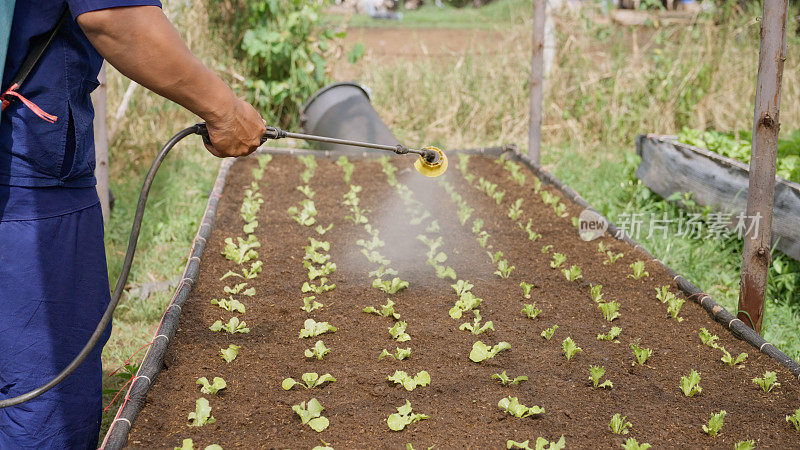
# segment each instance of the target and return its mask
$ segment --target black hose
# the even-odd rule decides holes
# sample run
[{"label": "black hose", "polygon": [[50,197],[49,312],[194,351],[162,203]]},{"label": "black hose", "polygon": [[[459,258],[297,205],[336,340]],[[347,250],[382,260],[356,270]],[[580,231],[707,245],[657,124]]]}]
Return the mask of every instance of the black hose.
[{"label": "black hose", "polygon": [[193,134],[201,134],[205,128],[204,124],[196,124],[177,133],[162,147],[152,164],[145,178],[140,194],[133,222],[128,245],[121,272],[110,301],[98,325],[88,341],[78,355],[57,375],[45,384],[28,392],[9,399],[0,400],[0,409],[22,403],[37,397],[51,389],[61,382],[79,367],[95,346],[112,319],[114,311],[118,304],[127,282],[138,240],[145,208],[150,189],[159,168],[166,156],[177,143],[186,137]]}]

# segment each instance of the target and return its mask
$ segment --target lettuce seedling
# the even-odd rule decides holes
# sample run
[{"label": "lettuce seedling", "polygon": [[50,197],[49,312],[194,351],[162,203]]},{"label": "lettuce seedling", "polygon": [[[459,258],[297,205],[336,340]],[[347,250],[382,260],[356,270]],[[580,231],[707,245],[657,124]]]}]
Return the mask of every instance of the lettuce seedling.
[{"label": "lettuce seedling", "polygon": [[535,302],[531,304],[523,304],[523,307],[521,311],[527,317],[531,319],[535,319],[541,312],[541,310],[537,308]]},{"label": "lettuce seedling", "polygon": [[720,346],[715,342],[720,338],[716,335],[712,335],[706,328],[701,328],[699,332],[699,336],[703,344],[708,346],[712,348],[720,348]]},{"label": "lettuce seedling", "polygon": [[564,217],[567,215],[566,210],[566,204],[562,203],[558,203],[553,205],[553,208],[556,215],[560,217]]},{"label": "lettuce seedling", "polygon": [[628,428],[632,427],[631,423],[626,421],[626,416],[622,416],[617,412],[612,418],[609,425],[610,430],[615,434],[628,434],[629,432]]},{"label": "lettuce seedling", "polygon": [[331,230],[333,226],[333,222],[326,227],[322,227],[322,226],[323,225],[319,224],[315,227],[315,231],[320,235],[324,235],[327,231]]},{"label": "lettuce seedling", "polygon": [[526,440],[522,442],[517,442],[509,439],[506,444],[507,449],[539,450],[564,450],[566,447],[565,439],[563,434],[558,441],[551,442],[542,437],[538,437],[534,447],[530,447],[530,440]]},{"label": "lettuce seedling", "polygon": [[371,277],[376,278],[382,278],[385,276],[393,276],[399,274],[396,270],[386,266],[382,265],[376,269],[372,271],[367,274]]},{"label": "lettuce seedling", "polygon": [[309,251],[307,250],[305,254],[303,259],[312,263],[320,265],[324,264],[330,259],[330,255],[317,252],[318,251]]},{"label": "lettuce seedling", "polygon": [[373,236],[371,240],[358,239],[355,244],[370,251],[385,246],[385,242],[381,240],[376,236]]},{"label": "lettuce seedling", "polygon": [[614,326],[605,334],[598,334],[597,336],[597,340],[601,340],[612,341],[618,337],[621,334],[622,330],[620,327]]},{"label": "lettuce seedling", "polygon": [[597,251],[602,254],[605,254],[608,249],[602,241],[598,242],[598,249]]},{"label": "lettuce seedling", "polygon": [[213,383],[209,383],[208,379],[206,377],[202,377],[196,380],[196,384],[201,385],[201,392],[205,394],[212,395],[227,387],[227,385],[224,379],[220,377],[214,377]]},{"label": "lettuce seedling", "polygon": [[461,225],[465,225],[467,221],[475,210],[463,203],[460,208],[457,212],[457,216]]},{"label": "lettuce seedling", "polygon": [[501,204],[505,194],[505,191],[498,191],[491,195],[491,198],[495,200],[497,205]]},{"label": "lettuce seedling", "polygon": [[645,443],[639,444],[635,438],[628,438],[626,442],[621,445],[624,450],[647,450],[651,448],[651,444]]},{"label": "lettuce seedling", "polygon": [[734,358],[728,351],[723,348],[722,347],[723,355],[720,360],[729,366],[733,367],[745,361],[748,356],[748,353],[741,353]]},{"label": "lettuce seedling", "polygon": [[453,268],[449,266],[443,266],[437,265],[436,267],[435,265],[436,275],[438,278],[443,279],[449,278],[453,280],[457,280],[457,275]]},{"label": "lettuce seedling", "polygon": [[302,402],[298,405],[293,405],[292,410],[296,412],[300,417],[303,424],[307,424],[315,431],[320,432],[326,429],[329,425],[329,420],[321,414],[324,408],[316,398],[311,398],[306,406],[306,402]]},{"label": "lettuce seedling", "polygon": [[384,357],[390,357],[397,360],[402,360],[406,359],[410,357],[411,351],[410,347],[403,349],[396,347],[395,355],[391,353],[387,350],[385,348],[379,356],[379,361]]},{"label": "lettuce seedling", "polygon": [[427,386],[430,384],[431,380],[430,376],[427,371],[419,371],[414,377],[410,377],[405,371],[396,370],[394,374],[387,377],[387,380],[394,382],[396,384],[400,384],[408,391],[413,391],[418,386]]},{"label": "lettuce seedling", "polygon": [[523,202],[523,198],[518,198],[514,203],[509,206],[509,209],[507,214],[509,218],[516,221],[520,218],[524,211],[521,208]]},{"label": "lettuce seedling", "polygon": [[387,419],[387,424],[391,431],[402,431],[406,426],[419,421],[424,420],[429,418],[429,416],[422,414],[416,414],[412,412],[412,407],[410,402],[407,399],[406,402],[403,406],[397,407],[397,412],[390,415]]},{"label": "lettuce seedling", "polygon": [[683,318],[678,316],[681,308],[685,301],[684,299],[673,296],[668,300],[668,307],[667,311],[670,316],[680,322],[684,320]]},{"label": "lettuce seedling", "polygon": [[796,430],[800,432],[800,408],[799,408],[791,415],[787,415],[786,417],[786,421],[793,425]]},{"label": "lettuce seedling", "polygon": [[484,224],[484,220],[483,219],[477,218],[478,219],[474,219],[472,226],[472,230],[471,230],[473,234],[479,234],[482,229]]},{"label": "lettuce seedling", "polygon": [[315,192],[310,186],[306,184],[307,185],[295,187],[297,190],[304,194],[307,198],[312,199],[314,198]]},{"label": "lettuce seedling", "polygon": [[499,262],[503,255],[503,251],[498,251],[494,253],[490,252],[487,251],[492,263],[495,264]]},{"label": "lettuce seedling", "polygon": [[591,299],[596,303],[600,303],[603,299],[603,295],[601,291],[602,289],[602,285],[596,284],[597,285],[593,285],[590,287],[590,291]]},{"label": "lettuce seedling", "polygon": [[260,248],[260,243],[254,235],[247,235],[247,241],[237,236],[237,243],[234,243],[232,238],[225,238],[225,246],[222,254],[229,260],[233,261],[237,264],[242,264],[251,260],[258,258],[258,253],[253,249]]},{"label": "lettuce seedling", "polygon": [[242,269],[242,274],[237,273],[232,271],[229,271],[220,278],[220,282],[221,281],[228,277],[233,276],[246,279],[255,279],[262,270],[263,263],[260,261],[253,261],[249,269],[245,268]]},{"label": "lettuce seedling", "polygon": [[656,293],[656,298],[662,302],[660,303],[665,303],[669,301],[675,295],[669,292],[669,285],[665,285],[655,289]]},{"label": "lettuce seedling", "polygon": [[512,379],[507,375],[505,369],[502,373],[498,374],[496,373],[491,376],[492,379],[496,379],[503,385],[516,385],[524,381],[528,381],[528,377],[523,375],[522,376],[518,376]]},{"label": "lettuce seedling", "polygon": [[441,230],[437,220],[433,220],[425,229],[426,232],[431,233],[439,233]]},{"label": "lettuce seedling", "polygon": [[572,265],[569,269],[563,269],[561,270],[565,277],[568,281],[572,282],[580,278],[582,278],[581,271],[580,267],[576,265]]},{"label": "lettuce seedling", "polygon": [[300,209],[298,206],[294,205],[288,208],[287,211],[291,218],[301,225],[309,227],[314,225],[316,222],[317,211],[313,200],[307,198],[299,201]]},{"label": "lettuce seedling", "polygon": [[500,400],[498,403],[498,407],[502,409],[507,413],[518,418],[523,418],[546,413],[545,409],[535,405],[531,407],[527,407],[519,402],[518,397],[513,397],[509,396]]},{"label": "lettuce seedling", "polygon": [[367,259],[370,263],[376,264],[380,266],[389,266],[392,262],[384,256],[379,252],[374,250],[372,251],[367,251],[366,249],[362,249],[361,252]]},{"label": "lettuce seedling", "polygon": [[535,284],[531,283],[527,283],[523,281],[523,282],[520,283],[520,287],[522,288],[524,297],[526,299],[530,299],[531,297],[531,291]]},{"label": "lettuce seedling", "polygon": [[[186,438],[188,439],[183,439],[181,447],[174,447],[174,450],[194,450],[194,444],[192,438]],[[217,444],[212,444],[205,447],[204,450],[224,450],[221,446]],[[255,174],[256,169],[252,170]]]},{"label": "lettuce seedling", "polygon": [[385,293],[392,295],[405,288],[409,287],[409,282],[404,281],[397,277],[395,277],[390,281],[384,281],[381,279],[377,279],[373,280],[372,287],[379,289]]},{"label": "lettuce seedling", "polygon": [[461,294],[459,300],[457,300],[454,306],[449,310],[449,314],[451,318],[456,319],[461,319],[463,312],[477,308],[480,304],[482,300],[474,295],[473,293],[466,291]]},{"label": "lettuce seedling", "polygon": [[[640,347],[637,340],[637,342],[630,343],[630,347],[633,351],[636,359],[639,365],[644,365],[652,353],[652,349]],[[632,364],[635,365],[636,363]]]},{"label": "lettuce seedling", "polygon": [[614,263],[620,258],[624,256],[624,254],[622,253],[615,254],[611,251],[607,251],[606,254],[606,258],[603,262],[604,265],[610,265]]},{"label": "lettuce seedling", "polygon": [[490,237],[489,233],[484,230],[485,231],[481,231],[476,239],[479,244],[482,248],[486,248],[488,241],[489,237]]},{"label": "lettuce seedling", "polygon": [[335,382],[336,380],[333,376],[328,373],[320,376],[316,373],[310,372],[312,373],[304,373],[301,377],[302,382],[295,381],[293,378],[287,378],[282,381],[282,388],[285,390],[291,390],[294,386],[299,385],[309,389],[319,386],[326,382]]},{"label": "lettuce seedling", "polygon": [[637,261],[629,265],[633,272],[633,273],[628,275],[628,278],[639,279],[645,276],[649,276],[649,272],[645,271],[645,263],[642,261]]},{"label": "lettuce seedling", "polygon": [[734,450],[754,450],[755,448],[755,444],[754,440],[747,440],[743,441],[740,441],[734,444]]},{"label": "lettuce seedling", "polygon": [[598,308],[602,311],[605,319],[609,322],[611,322],[619,317],[620,317],[619,311],[619,304],[614,301],[603,303],[597,303]]},{"label": "lettuce seedling", "polygon": [[515,266],[509,266],[508,261],[504,259],[497,262],[497,269],[494,274],[499,276],[504,279],[507,279],[510,275],[510,274],[515,268]]},{"label": "lettuce seedling", "polygon": [[493,347],[488,346],[481,341],[476,341],[473,345],[469,358],[472,361],[478,363],[486,359],[492,358],[501,351],[512,348],[510,344],[506,342],[500,342]]},{"label": "lettuce seedling", "polygon": [[680,386],[681,390],[686,397],[693,397],[701,393],[702,389],[699,384],[701,379],[700,373],[693,369],[692,369],[688,377],[684,376],[681,377]]},{"label": "lettuce seedling", "polygon": [[236,345],[230,344],[227,349],[220,349],[220,357],[228,363],[232,362],[238,355],[238,352],[241,347]]},{"label": "lettuce seedling", "polygon": [[321,440],[322,445],[318,445],[312,448],[312,450],[333,450],[335,449],[328,444],[328,443],[323,440]]},{"label": "lettuce seedling", "polygon": [[467,280],[458,280],[456,283],[451,285],[451,286],[459,296],[460,296],[466,292],[468,292],[475,286]]},{"label": "lettuce seedling", "polygon": [[722,427],[724,423],[724,419],[727,414],[726,410],[722,410],[717,413],[712,413],[708,423],[708,425],[703,425],[702,428],[705,433],[712,437],[716,437]]},{"label": "lettuce seedling", "polygon": [[249,333],[250,329],[246,327],[246,322],[238,320],[238,317],[232,317],[227,324],[223,324],[221,320],[216,321],[208,328],[212,331],[225,331],[232,334],[237,333]]},{"label": "lettuce seedling", "polygon": [[458,330],[466,331],[470,331],[474,335],[478,335],[483,333],[488,330],[495,331],[492,321],[488,321],[482,327],[480,323],[482,318],[478,309],[473,310],[474,317],[472,324],[466,322],[461,324]]},{"label": "lettuce seedling", "polygon": [[551,268],[558,268],[567,260],[566,255],[557,252],[553,254],[553,259],[550,263]]},{"label": "lettuce seedling", "polygon": [[334,332],[338,329],[327,322],[316,322],[314,319],[310,318],[305,320],[304,324],[304,328],[299,332],[299,338],[313,337],[329,332]]},{"label": "lettuce seedling", "polygon": [[227,286],[223,287],[223,291],[228,294],[235,295],[239,294],[247,296],[251,296],[255,295],[256,291],[253,287],[245,289],[248,283],[244,282],[246,283],[241,283],[237,284],[232,287]]},{"label": "lettuce seedling", "polygon": [[326,277],[322,277],[318,280],[320,281],[320,285],[312,284],[308,282],[304,282],[301,288],[302,293],[312,292],[318,295],[328,291],[332,290],[337,286],[334,284],[326,284],[328,280]]},{"label": "lettuce seedling", "polygon": [[330,352],[329,348],[325,346],[324,342],[321,340],[317,340],[313,347],[309,349],[305,349],[304,353],[305,357],[310,358],[315,358],[318,360],[322,360],[324,356]]},{"label": "lettuce seedling", "polygon": [[312,263],[308,261],[303,262],[305,268],[308,270],[308,278],[312,281],[319,277],[326,276],[331,274],[335,271],[337,267],[335,263],[329,261],[322,265],[318,268],[314,267]]},{"label": "lettuce seedling", "polygon": [[540,194],[541,197],[543,202],[547,205],[554,205],[559,202],[559,197],[550,193],[549,191],[541,191]]},{"label": "lettuce seedling", "polygon": [[390,336],[398,342],[405,342],[411,339],[410,335],[405,332],[407,325],[407,323],[403,321],[397,321],[393,326],[388,328]]},{"label": "lettuce seedling", "polygon": [[541,249],[541,253],[547,253],[551,251],[553,247],[553,245],[551,244],[546,244],[548,245],[544,245]]},{"label": "lettuce seedling", "polygon": [[315,300],[317,296],[307,296],[303,298],[303,305],[300,309],[306,312],[311,312],[315,310],[324,306],[323,304]]},{"label": "lettuce seedling", "polygon": [[396,313],[394,309],[395,304],[392,300],[387,298],[387,303],[377,308],[372,306],[365,307],[362,311],[366,313],[375,314],[384,317],[391,317],[396,320],[400,318],[400,314]]},{"label": "lettuce seedling", "polygon": [[336,164],[342,168],[344,181],[346,184],[350,184],[350,180],[354,169],[354,164],[348,160],[347,156],[340,156],[336,162]]},{"label": "lettuce seedling", "polygon": [[237,300],[234,300],[232,297],[228,299],[212,299],[210,304],[216,305],[223,309],[227,311],[236,312],[243,314],[245,313],[245,307],[242,303]]},{"label": "lettuce seedling", "polygon": [[595,365],[591,365],[589,368],[590,375],[589,380],[592,381],[593,386],[595,389],[602,388],[613,388],[613,383],[609,380],[604,381],[603,383],[599,383],[600,380],[604,375],[606,371],[604,367]]},{"label": "lettuce seedling", "polygon": [[547,340],[550,340],[553,336],[555,332],[558,328],[558,325],[553,325],[553,326],[549,328],[542,331],[541,336]]},{"label": "lettuce seedling", "polygon": [[568,361],[572,359],[577,352],[582,352],[582,349],[575,344],[571,337],[567,337],[562,343],[562,348],[565,355]]},{"label": "lettuce seedling", "polygon": [[246,222],[243,226],[243,232],[246,234],[253,234],[258,225],[258,221],[257,220],[253,220],[249,222]]},{"label": "lettuce seedling", "polygon": [[774,388],[781,385],[777,380],[777,376],[776,372],[772,371],[766,371],[762,377],[756,377],[752,379],[753,383],[754,383],[761,387],[763,392],[770,392]]},{"label": "lettuce seedling", "polygon": [[362,187],[357,185],[350,185],[349,191],[343,195],[342,205],[352,207],[357,207],[360,201],[358,197],[358,193],[362,191]]},{"label": "lettuce seedling", "polygon": [[216,422],[216,419],[211,415],[211,408],[208,400],[201,397],[196,402],[196,408],[194,412],[190,412],[188,415],[189,426],[195,426],[197,427]]},{"label": "lettuce seedling", "polygon": [[523,226],[522,222],[517,223],[520,229],[526,232],[530,241],[535,241],[541,238],[543,236],[532,229],[533,219],[529,217],[527,224]]}]

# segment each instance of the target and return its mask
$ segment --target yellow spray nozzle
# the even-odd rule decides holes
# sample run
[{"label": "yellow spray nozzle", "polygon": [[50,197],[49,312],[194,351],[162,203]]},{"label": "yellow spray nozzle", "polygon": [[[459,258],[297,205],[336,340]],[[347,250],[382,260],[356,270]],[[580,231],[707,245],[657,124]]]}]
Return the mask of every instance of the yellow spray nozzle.
[{"label": "yellow spray nozzle", "polygon": [[429,146],[424,148],[423,150],[431,150],[437,152],[439,156],[436,161],[432,163],[427,161],[424,157],[421,156],[415,161],[414,166],[418,172],[427,177],[436,177],[442,174],[446,171],[448,165],[447,158],[443,151],[436,147]]}]

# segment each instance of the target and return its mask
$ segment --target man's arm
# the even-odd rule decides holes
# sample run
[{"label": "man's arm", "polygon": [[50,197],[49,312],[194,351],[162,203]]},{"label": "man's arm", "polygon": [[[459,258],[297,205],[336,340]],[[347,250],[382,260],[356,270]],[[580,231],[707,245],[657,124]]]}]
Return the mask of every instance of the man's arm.
[{"label": "man's arm", "polygon": [[160,8],[153,6],[111,8],[84,13],[77,17],[77,22],[92,44],[107,61],[126,76],[147,88],[183,106],[199,116],[207,123],[209,134],[214,146],[208,150],[216,156],[242,156],[250,153],[258,147],[266,130],[264,121],[251,105],[237,98],[228,86],[213,72],[202,64],[189,50]]}]

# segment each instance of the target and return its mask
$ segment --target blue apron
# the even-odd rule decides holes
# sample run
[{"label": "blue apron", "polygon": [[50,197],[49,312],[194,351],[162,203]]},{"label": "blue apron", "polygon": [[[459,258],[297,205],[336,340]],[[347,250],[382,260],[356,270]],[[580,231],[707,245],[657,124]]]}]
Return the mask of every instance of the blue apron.
[{"label": "blue apron", "polygon": [[[96,76],[103,61],[73,19],[86,12],[119,6],[160,5],[158,0],[26,0],[16,2],[2,78],[4,90],[28,53],[30,39],[52,29],[67,6],[73,18],[67,21],[18,92],[37,108],[30,108],[20,101],[9,105],[0,117],[0,399],[17,396],[49,381],[72,360],[90,337],[109,301],[109,286],[105,257],[102,216],[94,184],[93,111],[89,94],[97,85]],[[0,410],[0,449],[95,449],[101,420],[102,347],[110,334],[110,326],[98,346],[73,374],[56,387],[30,402]],[[58,118],[51,123],[35,113],[38,108]]]}]

